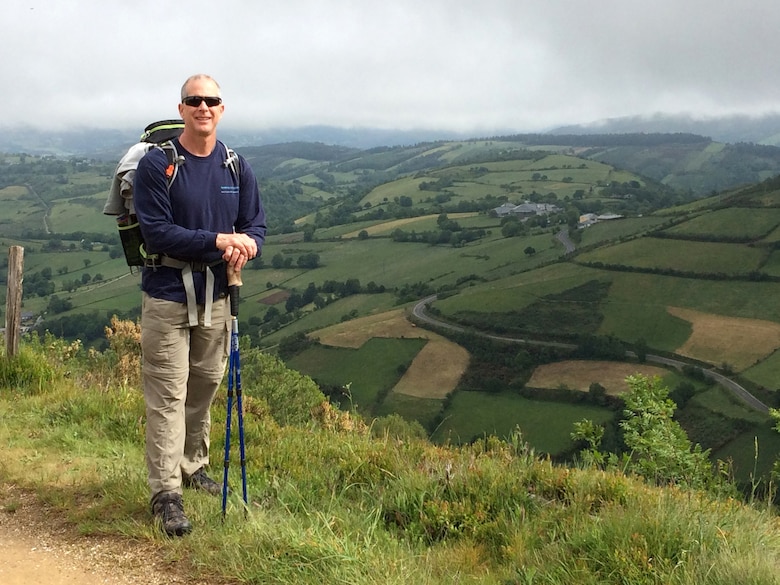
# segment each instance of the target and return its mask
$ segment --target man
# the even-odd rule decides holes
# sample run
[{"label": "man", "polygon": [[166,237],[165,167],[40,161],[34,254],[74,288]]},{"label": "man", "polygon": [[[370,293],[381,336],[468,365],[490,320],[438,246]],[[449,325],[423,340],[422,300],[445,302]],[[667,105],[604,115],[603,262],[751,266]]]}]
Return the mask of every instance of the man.
[{"label": "man", "polygon": [[152,513],[167,535],[182,536],[193,529],[183,508],[182,487],[192,487],[218,496],[222,489],[205,471],[209,457],[210,406],[223,377],[229,353],[230,313],[227,291],[227,270],[238,272],[259,253],[266,233],[265,216],[255,175],[244,158],[238,155],[238,166],[229,164],[227,147],[217,139],[216,129],[224,111],[219,84],[211,77],[201,74],[188,78],[182,88],[178,108],[185,130],[173,143],[183,162],[170,166],[165,151],[153,147],[139,162],[134,181],[134,196],[136,212],[150,260],[142,271],[142,374],[146,413],[146,456]]}]

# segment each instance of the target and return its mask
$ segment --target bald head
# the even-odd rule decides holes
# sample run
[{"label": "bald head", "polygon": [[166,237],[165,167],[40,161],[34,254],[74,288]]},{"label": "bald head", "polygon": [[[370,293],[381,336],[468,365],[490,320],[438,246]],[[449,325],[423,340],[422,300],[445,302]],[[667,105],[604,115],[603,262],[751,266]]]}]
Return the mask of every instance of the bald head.
[{"label": "bald head", "polygon": [[[196,74],[191,76],[186,80],[182,86],[181,91],[181,99],[183,99],[189,95],[188,90],[190,84],[197,81],[210,81],[216,86],[217,90],[221,89],[218,83],[211,76],[204,74]],[[218,96],[221,97],[221,92],[218,91]]]}]

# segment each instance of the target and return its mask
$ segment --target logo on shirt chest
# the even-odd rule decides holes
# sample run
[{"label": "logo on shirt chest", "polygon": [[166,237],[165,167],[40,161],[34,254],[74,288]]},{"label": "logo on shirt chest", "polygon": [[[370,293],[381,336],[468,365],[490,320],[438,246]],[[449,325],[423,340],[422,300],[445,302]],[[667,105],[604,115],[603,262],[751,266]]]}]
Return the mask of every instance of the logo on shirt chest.
[{"label": "logo on shirt chest", "polygon": [[239,194],[239,187],[234,185],[223,185],[219,188],[222,195],[234,196]]}]

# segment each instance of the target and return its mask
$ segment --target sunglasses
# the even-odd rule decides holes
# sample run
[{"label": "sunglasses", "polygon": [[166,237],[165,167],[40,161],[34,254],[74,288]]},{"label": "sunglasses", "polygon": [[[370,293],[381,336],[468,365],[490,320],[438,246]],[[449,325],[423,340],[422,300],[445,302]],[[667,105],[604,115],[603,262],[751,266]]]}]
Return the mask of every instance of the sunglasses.
[{"label": "sunglasses", "polygon": [[214,107],[219,105],[223,102],[221,97],[188,96],[182,99],[182,103],[188,106],[193,107],[199,107],[204,101],[208,107]]}]

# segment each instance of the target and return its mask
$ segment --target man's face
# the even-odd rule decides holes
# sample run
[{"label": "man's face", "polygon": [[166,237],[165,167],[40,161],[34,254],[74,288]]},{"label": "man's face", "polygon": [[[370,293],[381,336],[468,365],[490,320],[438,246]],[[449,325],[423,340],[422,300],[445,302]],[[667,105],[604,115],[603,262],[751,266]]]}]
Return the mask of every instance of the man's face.
[{"label": "man's face", "polygon": [[[185,128],[192,130],[196,135],[207,136],[215,134],[216,128],[224,110],[224,104],[209,107],[204,100],[196,107],[180,103],[178,107],[180,116],[185,121]],[[189,82],[187,89],[187,96],[220,97],[219,89],[212,79],[199,78]]]}]

